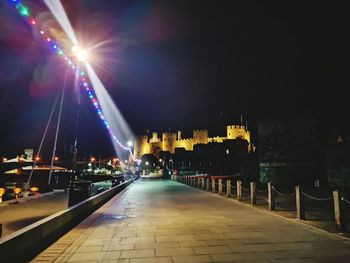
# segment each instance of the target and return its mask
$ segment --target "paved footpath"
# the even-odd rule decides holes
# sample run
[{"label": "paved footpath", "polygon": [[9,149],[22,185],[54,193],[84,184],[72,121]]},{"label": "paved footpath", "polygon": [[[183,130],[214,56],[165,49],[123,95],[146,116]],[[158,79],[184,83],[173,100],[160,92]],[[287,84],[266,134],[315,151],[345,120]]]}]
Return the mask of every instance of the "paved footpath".
[{"label": "paved footpath", "polygon": [[127,190],[112,199],[80,224],[35,258],[33,262],[51,261],[60,262],[117,262],[140,263],[157,262],[155,263],[172,262],[278,262],[284,263],[291,262],[350,262],[350,241],[337,235],[313,228],[291,220],[282,218],[216,194],[208,193],[176,182],[159,180],[139,180],[131,185]]}]

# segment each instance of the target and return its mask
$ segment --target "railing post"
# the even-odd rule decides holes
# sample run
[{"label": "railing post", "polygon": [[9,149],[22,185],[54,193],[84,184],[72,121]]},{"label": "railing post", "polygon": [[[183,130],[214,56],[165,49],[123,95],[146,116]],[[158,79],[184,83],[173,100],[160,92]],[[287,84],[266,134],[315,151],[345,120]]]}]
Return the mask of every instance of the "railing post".
[{"label": "railing post", "polygon": [[227,180],[226,181],[226,196],[229,197],[231,196],[231,180],[229,179]]},{"label": "railing post", "polygon": [[218,194],[221,195],[222,193],[222,179],[218,179]]},{"label": "railing post", "polygon": [[210,191],[210,180],[207,176],[206,181],[206,191]]},{"label": "railing post", "polygon": [[341,232],[343,232],[347,231],[347,224],[345,216],[343,213],[344,211],[342,202],[338,191],[333,191],[333,195],[334,209],[335,217],[336,229]]},{"label": "railing post", "polygon": [[196,187],[201,188],[201,178],[198,177],[198,186]]},{"label": "railing post", "polygon": [[296,195],[296,200],[297,218],[300,219],[305,219],[305,213],[304,202],[300,187],[301,186],[297,186],[295,187]]},{"label": "railing post", "polygon": [[204,190],[205,190],[205,178],[204,177],[200,180],[202,180],[201,189]]},{"label": "railing post", "polygon": [[250,182],[250,191],[251,201],[251,205],[256,205],[256,183],[254,182]]},{"label": "railing post", "polygon": [[275,194],[273,190],[273,187],[271,182],[269,182],[268,185],[268,201],[269,209],[271,210],[275,210]]},{"label": "railing post", "polygon": [[215,179],[214,178],[210,179],[212,180],[212,192],[215,192],[216,190],[215,183]]},{"label": "railing post", "polygon": [[242,200],[242,181],[238,180],[237,183],[237,200],[240,201]]}]

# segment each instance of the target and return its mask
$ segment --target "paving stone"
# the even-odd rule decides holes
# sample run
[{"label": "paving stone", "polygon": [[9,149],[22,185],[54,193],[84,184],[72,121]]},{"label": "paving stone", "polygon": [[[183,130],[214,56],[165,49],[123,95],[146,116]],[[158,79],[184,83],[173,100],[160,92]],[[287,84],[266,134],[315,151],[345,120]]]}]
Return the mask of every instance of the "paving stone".
[{"label": "paving stone", "polygon": [[140,249],[157,248],[164,248],[179,247],[179,246],[178,242],[144,242],[142,243],[135,243],[135,249]]},{"label": "paving stone", "polygon": [[190,255],[194,254],[192,249],[190,248],[156,248],[156,256],[175,256],[186,255]]},{"label": "paving stone", "polygon": [[211,262],[215,262],[207,255],[195,255],[191,256],[176,256],[172,257],[173,262],[176,263],[185,263],[183,262],[190,263],[200,263]]},{"label": "paving stone", "polygon": [[153,257],[149,258],[134,258],[130,259],[130,263],[173,263],[171,257]]},{"label": "paving stone", "polygon": [[155,256],[155,252],[154,249],[141,249],[137,250],[126,250],[121,252],[121,254],[120,258],[142,258],[151,257]]},{"label": "paving stone", "polygon": [[92,252],[88,253],[84,252],[86,253],[74,253],[68,260],[68,262],[72,262],[81,261],[81,262],[86,261],[95,261],[102,260],[104,257],[104,253],[100,252],[101,253],[96,252]]},{"label": "paving stone", "polygon": [[220,254],[228,253],[232,253],[232,251],[229,247],[225,246],[204,246],[202,247],[193,247],[193,252],[194,250],[195,254],[215,254],[222,253]]}]

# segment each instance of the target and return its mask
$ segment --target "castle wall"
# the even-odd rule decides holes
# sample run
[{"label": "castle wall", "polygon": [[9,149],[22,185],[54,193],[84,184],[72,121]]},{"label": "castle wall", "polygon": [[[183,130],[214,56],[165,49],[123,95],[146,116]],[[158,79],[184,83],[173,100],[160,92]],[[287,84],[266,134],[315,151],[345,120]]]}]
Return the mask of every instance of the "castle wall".
[{"label": "castle wall", "polygon": [[185,139],[177,140],[175,144],[175,147],[178,148],[184,148],[188,151],[193,151],[193,140],[192,138],[190,139]]},{"label": "castle wall", "polygon": [[218,136],[214,137],[208,138],[208,143],[213,142],[220,143],[224,143],[222,142],[228,138],[226,137],[221,137]]}]

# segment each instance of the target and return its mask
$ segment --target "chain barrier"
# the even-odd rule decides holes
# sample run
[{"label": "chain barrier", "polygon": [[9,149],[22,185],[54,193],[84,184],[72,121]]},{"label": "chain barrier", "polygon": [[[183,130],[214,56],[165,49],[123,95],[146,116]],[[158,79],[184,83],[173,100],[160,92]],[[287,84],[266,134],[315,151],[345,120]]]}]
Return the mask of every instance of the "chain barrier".
[{"label": "chain barrier", "polygon": [[268,189],[267,188],[263,190],[261,190],[257,188],[256,189],[257,191],[261,193],[266,192]]},{"label": "chain barrier", "polygon": [[246,191],[250,191],[250,189],[249,188],[245,188],[242,186],[241,188]]},{"label": "chain barrier", "polygon": [[319,201],[326,201],[334,199],[332,197],[326,198],[319,198],[311,196],[303,192],[301,192],[301,193],[311,199]]},{"label": "chain barrier", "polygon": [[294,193],[287,193],[289,194],[283,193],[279,191],[274,187],[272,185],[272,189],[276,192],[282,196],[293,196],[296,194]]},{"label": "chain barrier", "polygon": [[346,199],[343,197],[342,196],[341,200],[350,205],[350,201]]}]

